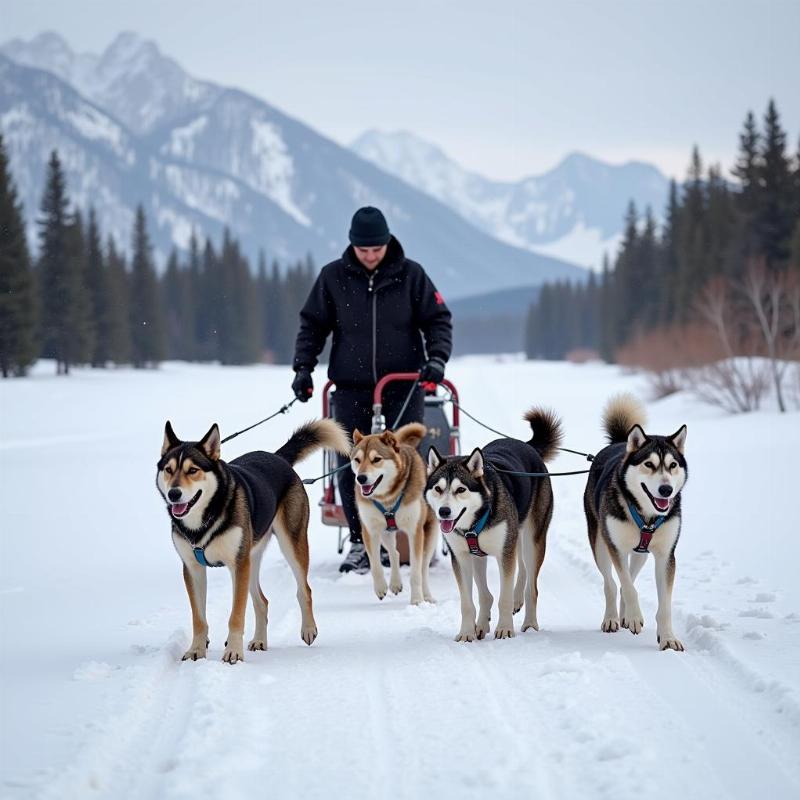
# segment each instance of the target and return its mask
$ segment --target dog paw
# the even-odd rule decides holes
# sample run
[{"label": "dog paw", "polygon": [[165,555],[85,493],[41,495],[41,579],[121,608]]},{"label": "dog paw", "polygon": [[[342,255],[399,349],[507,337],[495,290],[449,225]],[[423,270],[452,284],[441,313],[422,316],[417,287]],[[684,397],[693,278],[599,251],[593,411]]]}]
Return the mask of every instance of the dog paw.
[{"label": "dog paw", "polygon": [[267,643],[265,639],[259,639],[253,638],[248,644],[247,649],[250,651],[267,651]]},{"label": "dog paw", "polygon": [[488,634],[490,630],[490,621],[488,618],[484,620],[479,620],[476,627],[476,636],[478,640],[483,640]]},{"label": "dog paw", "polygon": [[660,650],[663,651],[668,649],[683,652],[685,648],[682,642],[671,634],[663,636],[659,635],[657,638]]},{"label": "dog paw", "polygon": [[499,623],[495,630],[494,635],[494,639],[500,639],[513,638],[515,634],[513,627],[513,625],[503,626],[502,627]]},{"label": "dog paw", "polygon": [[389,585],[389,589],[393,594],[398,595],[402,591],[403,587],[402,580],[395,581],[391,581]]},{"label": "dog paw", "polygon": [[379,600],[383,600],[388,592],[388,585],[384,579],[382,582],[374,582],[374,589],[375,593]]},{"label": "dog paw", "polygon": [[643,616],[640,614],[631,614],[621,619],[621,626],[628,629],[632,634],[637,635],[640,633],[644,626]]},{"label": "dog paw", "polygon": [[182,659],[183,661],[190,660],[194,661],[206,658],[207,650],[203,647],[192,647],[183,654]]},{"label": "dog paw", "polygon": [[603,620],[601,627],[602,631],[607,633],[614,632],[618,631],[620,626],[619,619],[611,617],[608,617]]},{"label": "dog paw", "polygon": [[315,625],[305,626],[301,628],[301,638],[306,644],[310,646],[314,641],[318,635],[318,631]]},{"label": "dog paw", "polygon": [[424,601],[429,603],[434,604],[437,602],[435,598],[429,593],[424,593],[423,595]]},{"label": "dog paw", "polygon": [[243,647],[240,643],[235,645],[227,645],[223,654],[222,661],[226,663],[234,664],[240,661],[244,661]]},{"label": "dog paw", "polygon": [[476,637],[476,631],[475,627],[471,628],[462,628],[455,638],[455,642],[473,642]]},{"label": "dog paw", "polygon": [[539,627],[537,619],[525,619],[522,626],[522,632],[532,629],[538,631]]}]

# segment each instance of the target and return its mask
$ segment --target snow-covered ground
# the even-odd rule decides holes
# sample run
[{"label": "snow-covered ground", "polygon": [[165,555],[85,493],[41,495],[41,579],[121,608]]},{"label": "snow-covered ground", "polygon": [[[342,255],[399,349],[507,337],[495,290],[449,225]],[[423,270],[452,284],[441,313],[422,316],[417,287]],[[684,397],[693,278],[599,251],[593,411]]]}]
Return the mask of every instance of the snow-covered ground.
[{"label": "snow-covered ground", "polygon": [[[441,559],[431,572],[437,605],[408,607],[408,592],[377,602],[368,576],[339,576],[334,529],[322,527],[317,514],[318,484],[312,487],[311,576],[319,638],[310,649],[300,641],[294,582],[276,546],[267,551],[261,581],[270,600],[269,652],[246,653],[247,662],[233,667],[220,663],[231,592],[226,570],[209,570],[209,611],[212,645],[206,662],[179,662],[189,638],[190,614],[165,511],[153,484],[165,419],[185,438],[198,437],[216,420],[224,435],[265,416],[290,398],[288,369],[271,367],[230,368],[168,364],[153,372],[80,370],[63,380],[42,365],[31,379],[0,382],[1,633],[0,798],[241,798],[245,797],[452,798],[787,798],[800,796],[800,547],[793,502],[795,478],[790,471],[800,446],[800,415],[767,411],[734,418],[682,395],[649,405],[650,430],[668,434],[687,422],[689,471],[675,591],[675,627],[688,652],[659,652],[654,638],[655,587],[650,567],[638,580],[647,625],[642,635],[601,633],[603,590],[587,544],[581,502],[583,477],[554,478],[556,507],[540,581],[539,630],[509,640],[456,644],[460,604],[448,561]],[[594,452],[603,445],[598,417],[608,395],[621,389],[644,393],[643,380],[609,367],[470,358],[454,362],[449,371],[468,411],[512,435],[527,435],[520,414],[534,402],[553,406],[562,415],[568,447]],[[319,410],[318,404],[299,407],[223,447],[223,457],[280,446],[292,428]],[[462,449],[483,443],[493,436],[464,418]],[[581,469],[583,459],[565,454],[550,469]],[[317,456],[298,467],[304,478],[321,473]]]}]

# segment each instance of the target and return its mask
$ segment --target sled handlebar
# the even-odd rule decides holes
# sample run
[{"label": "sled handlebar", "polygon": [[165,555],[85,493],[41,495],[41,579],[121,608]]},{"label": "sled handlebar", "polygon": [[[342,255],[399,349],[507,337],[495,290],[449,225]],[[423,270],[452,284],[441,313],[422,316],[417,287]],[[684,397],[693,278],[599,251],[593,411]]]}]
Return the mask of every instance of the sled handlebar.
[{"label": "sled handlebar", "polygon": [[[419,372],[399,372],[397,373],[390,373],[381,378],[375,387],[373,394],[373,406],[382,406],[382,395],[387,384],[398,381],[415,381],[419,379]],[[460,411],[458,401],[458,392],[456,388],[448,379],[444,378],[441,383],[451,394],[453,402],[452,412],[453,416],[453,425],[457,430],[459,423]],[[325,385],[322,392],[323,416],[330,417],[330,393],[335,384],[332,380],[328,380]]]}]

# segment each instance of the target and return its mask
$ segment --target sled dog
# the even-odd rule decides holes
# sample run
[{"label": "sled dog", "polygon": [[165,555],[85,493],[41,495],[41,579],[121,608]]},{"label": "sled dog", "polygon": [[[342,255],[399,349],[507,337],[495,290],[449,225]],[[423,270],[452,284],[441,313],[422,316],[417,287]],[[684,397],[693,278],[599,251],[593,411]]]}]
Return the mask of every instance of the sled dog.
[{"label": "sled dog", "polygon": [[[354,448],[351,454],[351,465],[358,486],[356,501],[375,591],[379,599],[383,599],[390,589],[395,595],[401,591],[400,560],[396,544],[396,531],[405,531],[409,539],[411,603],[434,602],[428,583],[430,563],[437,540],[435,520],[424,499],[426,473],[425,464],[416,447],[426,434],[426,427],[419,423],[410,423],[394,431],[387,430],[379,434],[363,435],[357,428],[353,433]],[[387,585],[379,553],[381,544],[387,549],[390,562],[390,581]]]},{"label": "sled dog", "polygon": [[243,631],[248,589],[253,601],[256,625],[254,638],[249,642],[248,650],[266,650],[268,602],[259,585],[260,561],[273,531],[294,575],[301,614],[301,637],[308,646],[316,639],[317,629],[313,614],[311,591],[307,581],[309,558],[307,532],[309,509],[307,494],[292,465],[324,446],[342,453],[350,452],[346,433],[330,419],[303,424],[275,454],[261,451],[249,452],[227,463],[220,459],[220,431],[215,423],[199,442],[184,442],[176,436],[169,420],[166,424],[160,459],[157,465],[156,485],[165,501],[170,518],[172,541],[183,563],[183,576],[192,611],[193,639],[182,659],[205,658],[209,642],[206,615],[206,567],[224,566],[230,570],[233,583],[233,601],[223,661],[233,664],[243,659]]},{"label": "sled dog", "polygon": [[[549,477],[526,477],[507,474],[511,472],[547,473],[545,462],[553,456],[561,440],[561,423],[553,412],[536,408],[524,415],[534,433],[528,442],[505,438],[496,440],[466,456],[442,457],[433,446],[428,453],[428,475],[425,497],[435,514],[450,551],[452,564],[461,599],[461,627],[454,640],[468,642],[485,637],[489,631],[493,598],[487,584],[485,555],[497,558],[501,581],[495,639],[514,636],[513,614],[525,603],[523,630],[537,629],[538,575],[545,555],[546,537],[553,510],[553,495]],[[478,587],[479,609],[477,617],[472,595],[473,575]],[[515,566],[519,560],[519,573],[515,588],[514,581]]]},{"label": "sled dog", "polygon": [[[601,629],[606,632],[616,632],[621,625],[636,635],[641,632],[644,622],[634,581],[651,552],[654,558],[658,603],[656,617],[658,642],[661,649],[685,650],[673,632],[671,614],[671,600],[676,564],[674,555],[681,528],[681,492],[689,475],[684,454],[687,431],[685,424],[670,436],[649,435],[644,432],[645,411],[632,395],[621,395],[610,399],[603,414],[603,426],[610,444],[595,455],[583,497],[589,540],[597,566],[603,577],[605,597],[605,611]],[[612,572],[612,563],[620,581],[619,615],[617,611],[617,589]]]}]

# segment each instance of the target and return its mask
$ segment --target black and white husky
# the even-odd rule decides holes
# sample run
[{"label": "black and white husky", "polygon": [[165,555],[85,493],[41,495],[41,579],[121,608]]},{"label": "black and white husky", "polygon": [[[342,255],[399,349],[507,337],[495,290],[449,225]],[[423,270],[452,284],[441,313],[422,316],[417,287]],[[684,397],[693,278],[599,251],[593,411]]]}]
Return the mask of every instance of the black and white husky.
[{"label": "black and white husky", "polygon": [[[428,479],[424,497],[435,513],[448,546],[461,600],[461,627],[454,640],[467,642],[484,638],[489,630],[493,598],[487,586],[485,555],[497,558],[501,580],[498,621],[495,630],[495,639],[514,636],[513,613],[525,602],[525,613],[522,630],[538,629],[537,610],[538,591],[537,578],[545,555],[546,537],[553,509],[552,489],[544,462],[553,456],[561,438],[560,422],[552,412],[535,408],[524,416],[534,431],[529,442],[503,438],[496,440],[466,456],[443,457],[432,447],[428,454]],[[480,608],[477,617],[472,595],[473,575],[478,587]],[[540,473],[542,477],[531,477],[508,474],[513,472]],[[519,559],[520,572],[515,591],[514,572]],[[518,560],[518,546],[521,542],[521,556]]]},{"label": "black and white husky", "polygon": [[[609,400],[602,422],[610,444],[594,457],[584,496],[584,503],[589,539],[597,566],[604,579],[605,612],[601,628],[606,632],[616,632],[621,625],[636,635],[641,632],[644,622],[634,581],[651,552],[654,556],[658,603],[656,618],[658,641],[661,649],[685,650],[683,644],[676,638],[672,628],[671,601],[676,564],[674,554],[681,528],[681,491],[689,477],[684,453],[687,431],[685,424],[670,436],[647,435],[644,430],[645,411],[632,395],[621,395]],[[617,614],[617,589],[612,572],[612,563],[620,581],[620,606]]]}]

